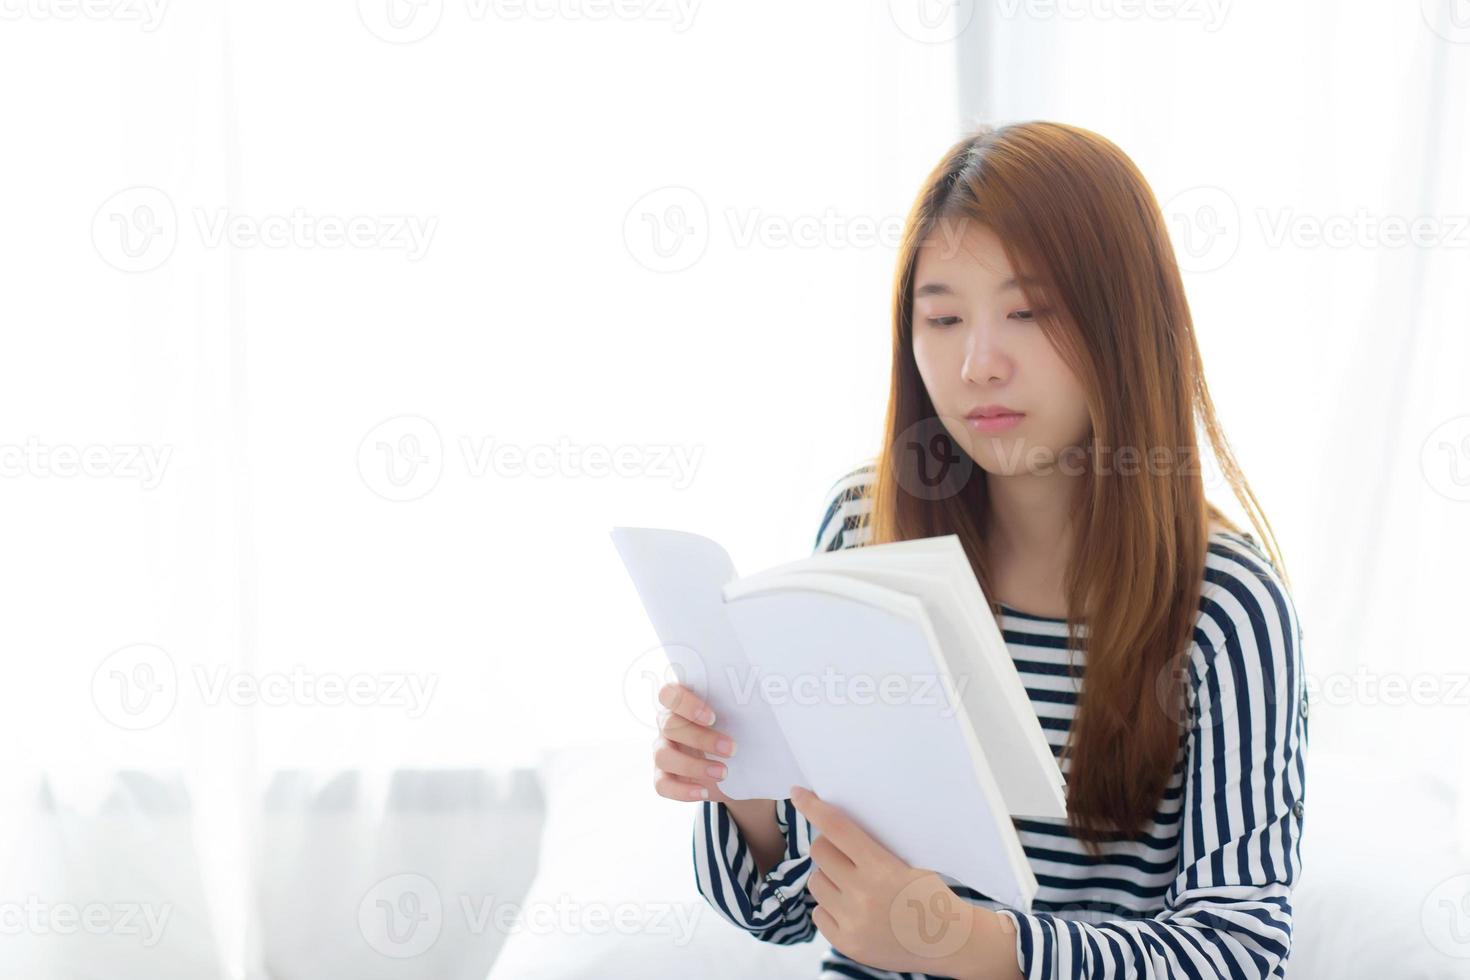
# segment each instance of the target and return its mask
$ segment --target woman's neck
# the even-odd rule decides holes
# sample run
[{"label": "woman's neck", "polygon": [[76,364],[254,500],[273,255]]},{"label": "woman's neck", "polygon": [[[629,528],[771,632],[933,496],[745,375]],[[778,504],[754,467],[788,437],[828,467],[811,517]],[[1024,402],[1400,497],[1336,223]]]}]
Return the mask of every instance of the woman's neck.
[{"label": "woman's neck", "polygon": [[[1066,576],[1076,534],[1069,517],[1075,488],[1072,478],[1028,475],[1007,477],[986,473],[988,502],[982,533],[992,598],[1024,612],[1059,618],[1067,616]],[[1206,525],[1209,536],[1227,529],[1222,523],[1210,519]]]},{"label": "woman's neck", "polygon": [[1077,478],[1054,475],[987,476],[987,507],[984,524],[984,533],[988,552],[998,558],[1022,559],[1034,563],[1065,565],[1071,553],[1073,534],[1071,515]]},{"label": "woman's neck", "polygon": [[988,503],[983,530],[987,566],[994,598],[1018,609],[1039,615],[1061,617],[1067,615],[1065,580],[1073,544],[1071,514],[1077,478],[1055,473],[1046,475],[999,476],[986,474]]}]

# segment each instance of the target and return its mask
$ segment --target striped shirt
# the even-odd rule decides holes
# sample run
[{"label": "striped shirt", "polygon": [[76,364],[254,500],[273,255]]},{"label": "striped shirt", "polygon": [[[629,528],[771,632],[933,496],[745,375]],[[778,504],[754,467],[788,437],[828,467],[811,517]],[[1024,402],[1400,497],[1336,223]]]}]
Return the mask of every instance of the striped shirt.
[{"label": "striped shirt", "polygon": [[[1251,535],[1217,531],[1210,536],[1200,603],[1188,657],[1189,723],[1181,733],[1179,757],[1156,812],[1138,835],[1108,839],[1095,858],[1069,833],[1064,819],[1012,819],[1040,889],[1028,914],[1011,909],[972,889],[955,888],[963,898],[1015,920],[1017,965],[1027,978],[1284,978],[1291,945],[1291,891],[1299,876],[1307,733],[1302,635],[1293,603],[1278,572]],[[698,889],[718,914],[765,942],[788,944],[811,941],[817,933],[811,914],[816,902],[809,892],[811,826],[788,799],[776,801],[777,822],[785,838],[785,854],[765,876],[758,876],[747,845],[724,803],[701,802],[691,845]],[[1060,759],[1085,675],[1085,648],[1076,652],[1069,673],[1066,620],[1028,614],[1002,604],[1000,624],[1003,637],[1054,754]],[[835,484],[814,545],[817,552],[860,546],[871,537],[862,520],[871,505],[864,492],[874,476],[871,464],[850,472]],[[834,949],[823,959],[820,979],[857,978],[920,980],[928,974],[899,973],[863,966]]]}]

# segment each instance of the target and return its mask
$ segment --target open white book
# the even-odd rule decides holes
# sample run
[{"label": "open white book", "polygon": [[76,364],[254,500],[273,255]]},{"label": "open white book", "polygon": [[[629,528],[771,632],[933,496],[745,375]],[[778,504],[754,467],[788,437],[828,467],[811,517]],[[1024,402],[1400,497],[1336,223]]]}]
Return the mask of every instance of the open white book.
[{"label": "open white book", "polygon": [[705,699],[717,713],[715,726],[737,742],[721,789],[732,799],[789,797],[791,785],[803,785],[842,810],[907,864],[934,870],[1013,908],[1028,911],[1037,887],[1010,816],[1065,818],[1066,784],[958,537],[951,535],[821,553],[741,578],[721,545],[700,535],[668,529],[617,527],[610,533],[678,680]]}]

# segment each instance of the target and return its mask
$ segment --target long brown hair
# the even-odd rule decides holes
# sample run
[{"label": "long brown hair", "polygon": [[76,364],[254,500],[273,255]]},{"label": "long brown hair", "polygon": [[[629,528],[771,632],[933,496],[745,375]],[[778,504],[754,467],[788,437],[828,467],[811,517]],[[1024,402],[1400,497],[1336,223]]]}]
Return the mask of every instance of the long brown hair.
[{"label": "long brown hair", "polygon": [[[1086,673],[1067,746],[1069,829],[1096,855],[1100,841],[1138,834],[1156,812],[1180,749],[1184,691],[1180,667],[1197,621],[1211,518],[1239,534],[1239,527],[1205,498],[1195,425],[1202,426],[1224,477],[1266,543],[1268,557],[1286,578],[1274,534],[1233,456],[1214,412],[1178,267],[1159,205],[1138,168],[1115,144],[1088,130],[1048,121],[983,128],[953,145],[928,177],[904,225],[893,292],[893,363],[885,435],[871,488],[871,544],[953,533],[959,537],[997,616],[982,536],[987,497],[983,470],[948,465],[962,453],[947,438],[915,364],[912,341],[913,286],[919,251],[925,240],[969,220],[994,230],[1018,274],[1036,281],[1025,289],[1028,301],[1065,314],[1036,319],[1085,389],[1092,425],[1091,450],[1138,446],[1137,466],[1087,466],[1072,511],[1074,543],[1066,580],[1069,649],[1077,651],[1085,624]],[[949,485],[922,471],[938,456],[947,461]],[[1161,447],[1171,465],[1153,466],[1149,447]]]}]

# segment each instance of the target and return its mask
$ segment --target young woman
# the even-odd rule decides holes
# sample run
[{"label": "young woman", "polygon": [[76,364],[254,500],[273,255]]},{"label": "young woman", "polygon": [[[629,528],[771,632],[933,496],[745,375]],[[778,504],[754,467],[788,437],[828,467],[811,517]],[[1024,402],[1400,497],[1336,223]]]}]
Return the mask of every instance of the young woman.
[{"label": "young woman", "polygon": [[[1013,819],[1040,890],[1029,914],[898,860],[839,810],[800,787],[784,800],[729,800],[718,789],[729,747],[697,694],[671,684],[660,697],[670,710],[655,757],[660,795],[701,802],[692,850],[698,888],[718,913],[767,943],[803,943],[819,932],[833,945],[821,977],[1251,978],[1284,977],[1291,946],[1291,891],[1299,876],[1307,734],[1301,631],[1273,535],[1216,422],[1179,273],[1157,202],[1135,165],[1111,141],[1076,127],[1040,122],[985,129],[953,146],[927,180],[907,221],[895,282],[892,379],[883,453],[838,480],[816,538],[817,551],[954,533],[962,540],[1068,784],[1067,820]],[[1270,552],[1205,499],[1195,426],[1203,430],[1225,477]]]}]

